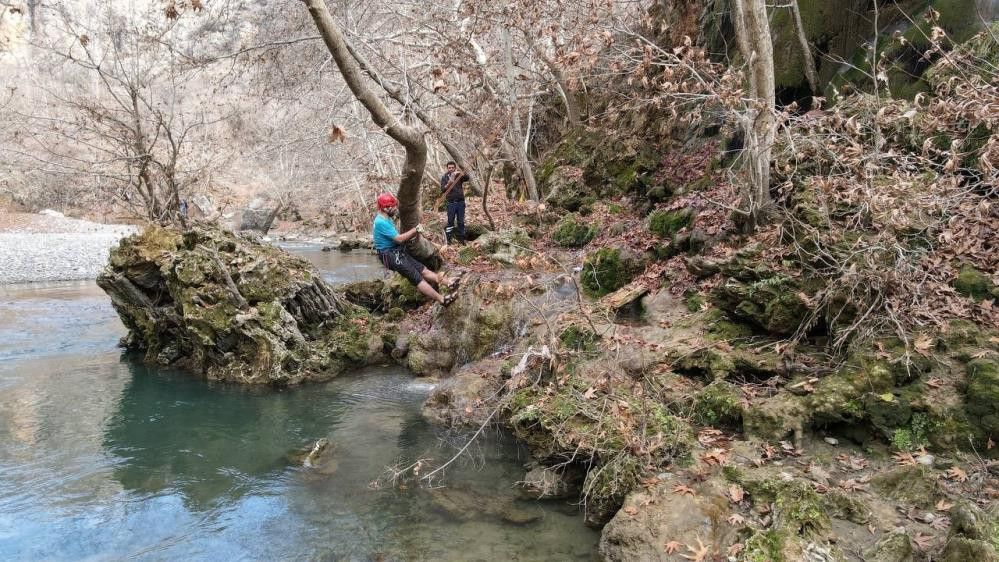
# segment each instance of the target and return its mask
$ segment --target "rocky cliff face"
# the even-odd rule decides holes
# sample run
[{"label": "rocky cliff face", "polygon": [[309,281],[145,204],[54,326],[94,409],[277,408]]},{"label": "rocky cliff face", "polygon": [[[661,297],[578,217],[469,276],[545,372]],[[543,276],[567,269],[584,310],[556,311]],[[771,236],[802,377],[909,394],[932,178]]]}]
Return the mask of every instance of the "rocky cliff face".
[{"label": "rocky cliff face", "polygon": [[109,265],[98,279],[130,333],[122,341],[127,348],[144,352],[147,360],[182,367],[211,379],[257,384],[284,385],[331,378],[351,364],[362,364],[380,357],[384,344],[374,318],[327,285],[312,265],[279,249],[256,243],[252,238],[218,229],[196,228],[184,231],[151,227],[143,233],[123,240],[111,253]]}]

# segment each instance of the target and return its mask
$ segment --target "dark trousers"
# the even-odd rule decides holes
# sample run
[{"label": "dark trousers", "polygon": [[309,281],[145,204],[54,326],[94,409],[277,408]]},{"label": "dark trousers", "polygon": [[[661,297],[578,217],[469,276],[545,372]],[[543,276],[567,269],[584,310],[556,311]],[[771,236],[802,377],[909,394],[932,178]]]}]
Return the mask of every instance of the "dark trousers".
[{"label": "dark trousers", "polygon": [[447,225],[445,232],[448,243],[456,236],[459,243],[465,242],[465,200],[447,201]]}]

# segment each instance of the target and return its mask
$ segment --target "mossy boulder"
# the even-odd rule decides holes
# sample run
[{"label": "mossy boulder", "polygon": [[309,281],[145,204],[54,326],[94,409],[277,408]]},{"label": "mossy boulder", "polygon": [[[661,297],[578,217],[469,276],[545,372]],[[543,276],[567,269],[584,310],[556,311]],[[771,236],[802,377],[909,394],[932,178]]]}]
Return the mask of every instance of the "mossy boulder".
[{"label": "mossy boulder", "polygon": [[751,323],[766,332],[777,335],[791,335],[796,332],[809,313],[809,307],[802,298],[803,293],[799,285],[789,278],[780,275],[776,275],[750,283],[729,279],[714,289],[712,293],[712,303],[735,318]]},{"label": "mossy boulder", "polygon": [[466,278],[460,286],[456,300],[442,312],[438,320],[428,329],[424,326],[417,327],[404,325],[401,329],[409,329],[407,365],[417,375],[440,376],[448,374],[455,368],[483,358],[514,340],[520,325],[518,309],[512,299],[487,300],[480,295],[492,294],[496,288],[484,284],[478,278]]},{"label": "mossy boulder", "polygon": [[629,250],[616,248],[603,248],[588,255],[583,264],[580,276],[582,286],[587,294],[594,297],[604,296],[617,290],[629,283],[645,266],[644,260]]},{"label": "mossy boulder", "polygon": [[803,560],[804,549],[808,543],[825,541],[830,533],[831,522],[829,513],[834,511],[824,498],[818,494],[809,482],[801,480],[763,479],[737,478],[757,505],[773,504],[773,523],[769,529],[758,529],[747,539],[744,559],[756,561],[771,560]]},{"label": "mossy boulder", "polygon": [[[586,369],[578,364],[570,372],[559,374],[559,385],[534,385],[520,389],[506,399],[506,412],[515,435],[527,442],[538,461],[554,464],[585,456],[593,460],[583,484],[583,492],[586,496],[587,522],[602,525],[619,508],[626,494],[639,486],[640,479],[652,467],[663,467],[688,455],[694,443],[693,431],[685,421],[673,415],[659,403],[634,394],[629,385],[611,385],[596,398],[586,394],[592,383],[578,374]],[[654,443],[656,447],[645,450],[628,447],[628,443]],[[613,404],[614,415],[600,407],[604,402]]]},{"label": "mossy boulder", "polygon": [[558,224],[552,234],[553,240],[562,247],[569,248],[578,248],[584,246],[592,240],[596,235],[596,228],[586,223],[578,215],[570,214],[564,217]]},{"label": "mossy boulder", "polygon": [[966,501],[959,501],[949,512],[951,520],[951,525],[946,544],[941,555],[941,560],[948,562],[955,562],[969,560],[985,562],[999,562],[999,518],[995,507],[988,511],[982,509]]},{"label": "mossy boulder", "polygon": [[147,360],[181,367],[207,378],[252,384],[285,385],[334,377],[348,365],[374,361],[381,355],[381,336],[386,327],[325,283],[317,270],[307,261],[258,242],[255,238],[211,227],[198,227],[185,230],[149,227],[143,233],[123,239],[111,252],[108,268],[97,278],[129,332],[123,343],[145,353]]},{"label": "mossy boulder", "polygon": [[969,264],[963,264],[960,269],[953,283],[954,287],[959,293],[968,297],[976,301],[993,300],[999,299],[999,288],[988,275],[978,270]]},{"label": "mossy boulder", "polygon": [[559,336],[559,340],[564,349],[572,351],[593,351],[600,337],[588,328],[579,325],[573,324],[564,329]]},{"label": "mossy boulder", "polygon": [[808,416],[806,403],[802,398],[783,391],[772,397],[761,400],[745,408],[743,415],[743,428],[747,434],[774,441],[782,440],[793,434],[796,438],[801,436]]},{"label": "mossy boulder", "polygon": [[399,274],[394,274],[385,280],[379,279],[354,282],[341,286],[344,296],[349,302],[373,312],[385,312],[395,309],[415,309],[427,303],[427,299],[407,280]]},{"label": "mossy boulder", "polygon": [[689,227],[693,224],[695,213],[692,209],[685,208],[671,211],[656,211],[649,216],[649,231],[663,239],[670,239],[681,230]]},{"label": "mossy boulder", "polygon": [[582,212],[598,201],[629,193],[645,194],[655,183],[654,172],[659,164],[659,153],[655,146],[638,135],[629,135],[623,138],[614,138],[606,130],[579,128],[565,135],[560,142],[547,153],[537,169],[536,177],[540,191],[550,205],[574,212]]},{"label": "mossy boulder", "polygon": [[864,560],[871,562],[911,562],[915,560],[915,555],[916,551],[911,538],[904,529],[899,531],[893,531],[886,534],[864,555]]},{"label": "mossy boulder", "polygon": [[936,474],[928,467],[917,464],[897,467],[882,471],[872,478],[872,485],[874,489],[892,499],[926,509],[931,509],[942,495],[938,487]]},{"label": "mossy boulder", "polygon": [[517,259],[529,253],[531,242],[527,231],[521,228],[512,228],[499,231],[489,232],[483,235],[469,246],[462,249],[462,252],[475,253],[486,257],[501,264],[510,265],[515,263]]},{"label": "mossy boulder", "polygon": [[970,361],[966,366],[967,388],[965,394],[966,411],[970,419],[987,433],[995,435],[999,433],[999,364],[994,360],[986,358],[980,358]]},{"label": "mossy boulder", "polygon": [[743,399],[740,390],[733,384],[723,380],[715,380],[698,393],[695,400],[695,412],[705,425],[741,428],[743,408]]}]

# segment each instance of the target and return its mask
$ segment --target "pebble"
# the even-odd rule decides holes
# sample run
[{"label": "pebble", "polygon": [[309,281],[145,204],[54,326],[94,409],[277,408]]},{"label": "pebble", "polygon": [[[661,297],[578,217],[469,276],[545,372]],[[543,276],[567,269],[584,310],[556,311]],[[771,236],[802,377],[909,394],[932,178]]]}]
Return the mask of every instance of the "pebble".
[{"label": "pebble", "polygon": [[924,454],[916,457],[916,462],[923,465],[928,466],[933,466],[935,459],[934,455],[928,454]]},{"label": "pebble", "polygon": [[825,437],[824,440],[827,443],[834,446],[838,445],[838,440],[834,438],[830,437]]}]

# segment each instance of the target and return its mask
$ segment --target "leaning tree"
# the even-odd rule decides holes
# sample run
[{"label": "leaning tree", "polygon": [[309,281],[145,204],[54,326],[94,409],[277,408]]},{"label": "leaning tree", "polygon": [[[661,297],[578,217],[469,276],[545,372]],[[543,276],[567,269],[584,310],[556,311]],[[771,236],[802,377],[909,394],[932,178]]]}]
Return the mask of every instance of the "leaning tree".
[{"label": "leaning tree", "polygon": [[[363,71],[354,50],[348,43],[329,11],[324,0],[303,0],[318,30],[346,84],[354,96],[370,114],[373,122],[404,148],[405,156],[398,193],[401,226],[404,231],[419,225],[421,219],[420,188],[426,167],[428,147],[425,138],[425,132],[422,128],[405,124],[398,116],[391,111],[365,80]],[[422,237],[418,237],[410,243],[409,251],[412,255],[429,267],[436,268],[440,262],[437,247]]]}]

